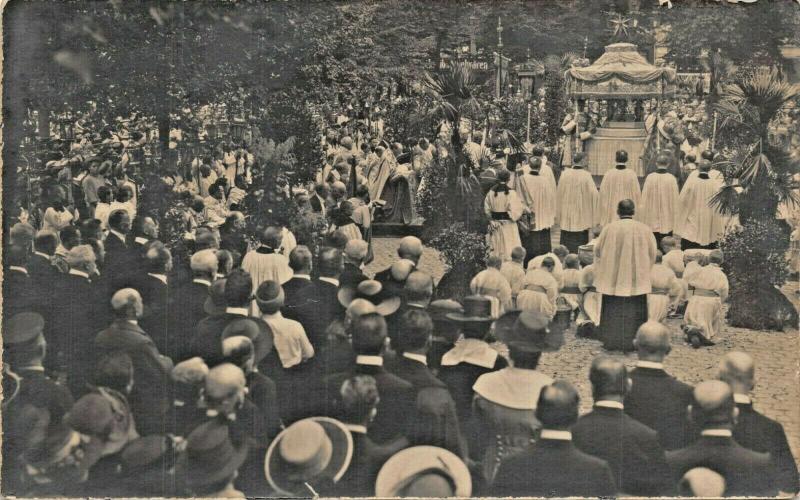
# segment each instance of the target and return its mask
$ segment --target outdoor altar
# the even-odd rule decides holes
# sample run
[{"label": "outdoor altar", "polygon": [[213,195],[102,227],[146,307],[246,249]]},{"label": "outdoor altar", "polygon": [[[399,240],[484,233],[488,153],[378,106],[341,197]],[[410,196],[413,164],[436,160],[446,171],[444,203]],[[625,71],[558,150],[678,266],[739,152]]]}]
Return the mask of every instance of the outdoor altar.
[{"label": "outdoor altar", "polygon": [[646,168],[642,161],[651,131],[649,116],[656,117],[661,100],[674,94],[676,73],[674,69],[650,64],[637,50],[636,45],[629,43],[616,43],[606,46],[604,54],[592,64],[584,67],[574,66],[566,71],[567,93],[574,104],[575,117],[584,117],[577,120],[574,136],[576,150],[582,147],[587,157],[587,165],[592,174],[601,175],[614,166],[616,150],[623,149],[628,152],[629,160],[628,166],[642,176],[646,174]]}]

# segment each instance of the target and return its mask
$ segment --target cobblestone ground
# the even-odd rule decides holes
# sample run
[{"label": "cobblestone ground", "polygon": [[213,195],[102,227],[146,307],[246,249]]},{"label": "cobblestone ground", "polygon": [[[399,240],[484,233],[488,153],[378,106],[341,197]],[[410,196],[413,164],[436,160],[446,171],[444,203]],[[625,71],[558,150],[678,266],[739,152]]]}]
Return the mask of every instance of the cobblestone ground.
[{"label": "cobblestone ground", "polygon": [[[756,331],[725,326],[715,346],[696,350],[685,344],[680,329],[680,320],[668,320],[668,325],[672,333],[673,349],[665,364],[667,371],[687,383],[692,384],[714,377],[720,357],[729,351],[736,350],[748,352],[755,359],[757,383],[753,393],[754,406],[760,411],[783,424],[795,457],[800,464],[800,335],[797,330],[782,332]],[[588,411],[592,404],[588,373],[592,358],[606,352],[598,342],[574,337],[574,327],[565,333],[565,344],[559,352],[544,355],[539,369],[552,377],[569,379],[580,390],[582,411]],[[370,274],[389,266],[396,256],[397,238],[379,238],[372,241],[376,258],[366,270]],[[433,249],[426,249],[420,264],[420,269],[432,274],[438,280],[446,270]],[[791,282],[783,290],[798,307],[797,282]],[[625,359],[626,364],[633,368],[636,359],[635,354],[614,354]]]}]

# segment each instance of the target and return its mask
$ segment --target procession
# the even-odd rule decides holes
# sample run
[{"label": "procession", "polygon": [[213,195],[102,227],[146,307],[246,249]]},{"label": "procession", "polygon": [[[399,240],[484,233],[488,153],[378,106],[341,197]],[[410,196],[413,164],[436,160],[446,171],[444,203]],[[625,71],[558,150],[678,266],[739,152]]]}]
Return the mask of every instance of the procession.
[{"label": "procession", "polygon": [[[2,495],[20,497],[207,497],[211,498],[360,497],[790,497],[800,493],[800,421],[797,379],[800,229],[800,7],[797,2],[618,0],[483,4],[393,0],[382,3],[233,2],[226,4],[163,2],[32,2],[6,7],[4,64],[2,340]],[[733,30],[712,30],[723,18]]]}]

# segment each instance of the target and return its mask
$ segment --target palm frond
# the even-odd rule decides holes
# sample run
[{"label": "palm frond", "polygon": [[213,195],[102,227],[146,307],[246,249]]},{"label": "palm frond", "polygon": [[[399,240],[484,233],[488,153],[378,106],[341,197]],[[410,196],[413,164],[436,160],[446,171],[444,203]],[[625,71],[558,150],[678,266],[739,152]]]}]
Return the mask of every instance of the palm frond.
[{"label": "palm frond", "polygon": [[724,215],[731,216],[738,213],[738,209],[739,191],[741,190],[741,186],[734,184],[727,184],[720,189],[709,201],[709,206],[716,209]]},{"label": "palm frond", "polygon": [[771,163],[765,154],[761,153],[749,158],[743,163],[742,167],[737,176],[742,187],[747,188],[756,182],[760,178],[763,176],[768,175],[771,169]]}]

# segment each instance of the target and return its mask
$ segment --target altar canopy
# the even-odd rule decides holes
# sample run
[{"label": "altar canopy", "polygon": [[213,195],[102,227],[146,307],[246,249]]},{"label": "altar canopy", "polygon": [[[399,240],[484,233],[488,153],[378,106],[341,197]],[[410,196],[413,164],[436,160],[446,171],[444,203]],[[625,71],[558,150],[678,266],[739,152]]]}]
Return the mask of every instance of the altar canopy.
[{"label": "altar canopy", "polygon": [[593,98],[600,99],[629,98],[644,98],[661,97],[674,93],[675,69],[652,65],[637,51],[636,45],[629,43],[616,43],[606,46],[604,54],[588,67],[573,67],[566,71],[565,78],[568,85],[568,94],[572,97],[580,99]]}]

